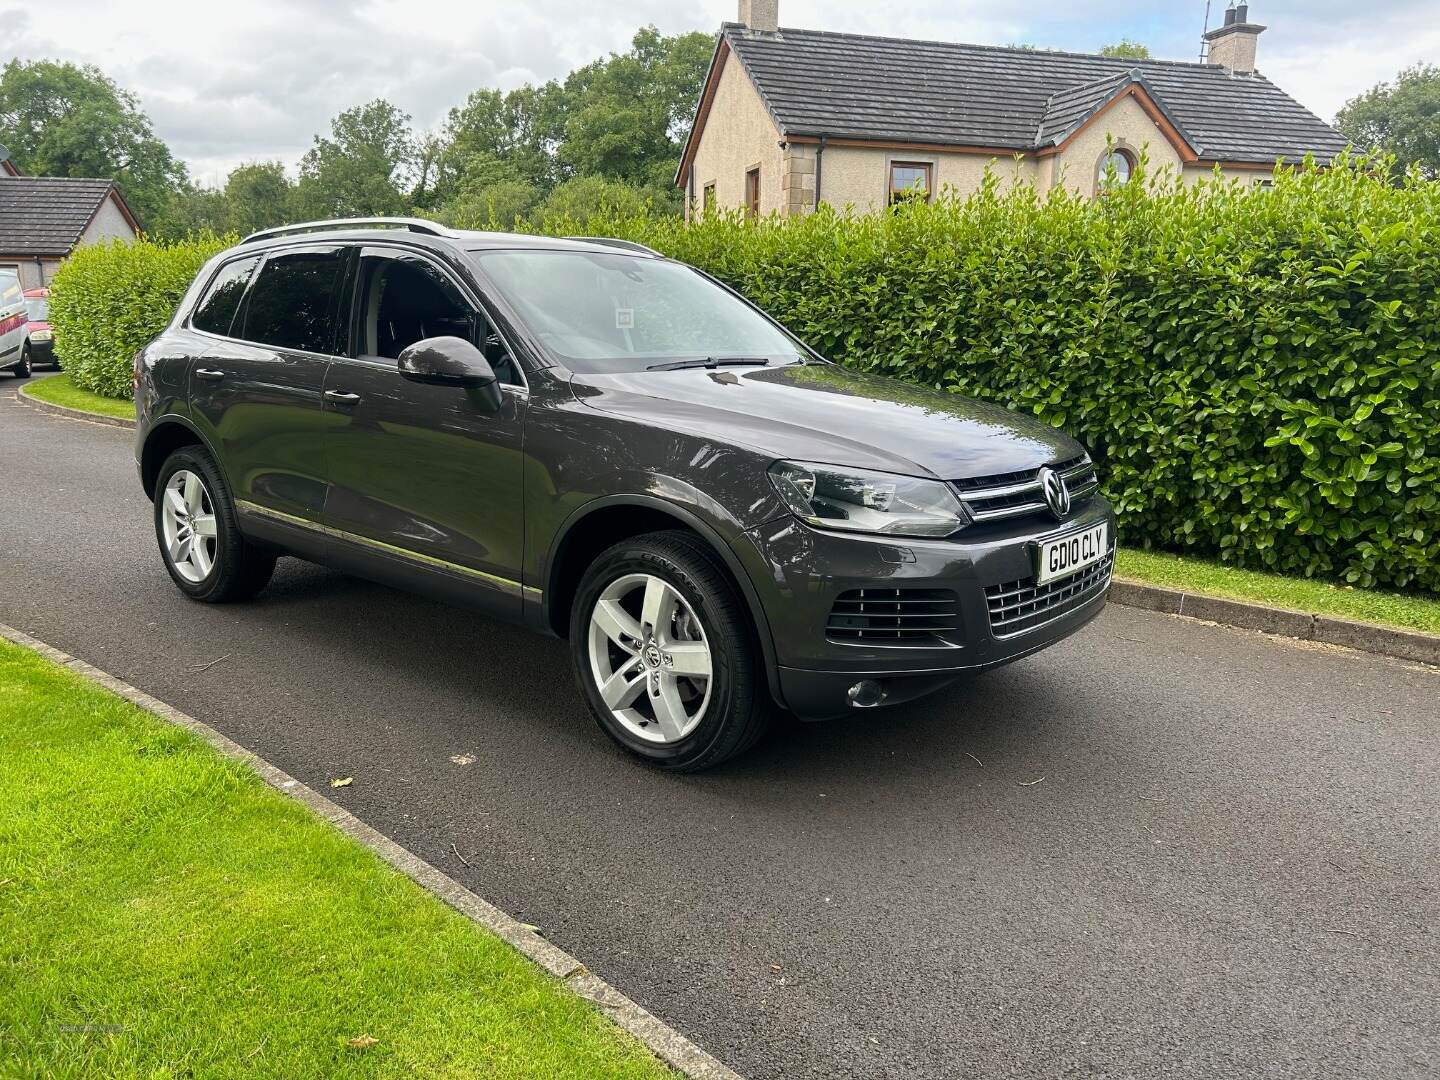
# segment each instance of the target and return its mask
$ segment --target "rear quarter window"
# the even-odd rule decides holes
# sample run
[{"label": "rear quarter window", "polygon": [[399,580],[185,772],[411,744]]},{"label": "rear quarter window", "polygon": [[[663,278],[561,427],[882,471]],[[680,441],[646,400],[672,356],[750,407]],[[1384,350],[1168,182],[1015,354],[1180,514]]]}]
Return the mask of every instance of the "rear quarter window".
[{"label": "rear quarter window", "polygon": [[244,292],[249,280],[260,260],[258,256],[233,261],[222,266],[214,278],[192,317],[192,324],[196,329],[224,336],[229,335]]}]

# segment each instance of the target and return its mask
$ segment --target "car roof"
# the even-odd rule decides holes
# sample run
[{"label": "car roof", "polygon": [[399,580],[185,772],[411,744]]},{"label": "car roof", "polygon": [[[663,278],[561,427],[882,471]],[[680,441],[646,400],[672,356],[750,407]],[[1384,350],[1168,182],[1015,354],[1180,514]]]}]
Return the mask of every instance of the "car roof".
[{"label": "car roof", "polygon": [[532,234],[467,230],[447,230],[444,235],[389,227],[328,228],[311,232],[291,232],[276,236],[261,235],[241,242],[226,254],[250,251],[259,252],[281,247],[330,242],[402,242],[434,250],[457,249],[468,252],[496,250],[550,250],[633,255],[637,257],[654,258],[662,256],[637,244],[605,238],[592,239],[548,236]]}]

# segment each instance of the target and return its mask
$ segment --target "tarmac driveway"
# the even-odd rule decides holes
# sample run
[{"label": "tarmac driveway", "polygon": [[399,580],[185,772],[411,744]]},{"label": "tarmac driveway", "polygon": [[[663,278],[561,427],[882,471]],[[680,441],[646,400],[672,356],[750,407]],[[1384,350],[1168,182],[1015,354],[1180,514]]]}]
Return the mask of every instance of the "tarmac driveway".
[{"label": "tarmac driveway", "polygon": [[[609,747],[572,689],[564,645],[288,559],[259,603],[214,609],[184,601],[161,569],[131,461],[131,433],[44,415],[15,401],[11,384],[0,376],[0,618],[187,711],[300,778],[546,935],[729,1064],[752,1077],[1076,1076],[1435,1077],[1440,1063],[1440,673],[1418,666],[1114,607],[1075,640],[929,701],[852,721],[785,728],[754,753],[714,773],[679,779],[638,768]],[[328,791],[333,776],[355,776],[353,787]]]}]

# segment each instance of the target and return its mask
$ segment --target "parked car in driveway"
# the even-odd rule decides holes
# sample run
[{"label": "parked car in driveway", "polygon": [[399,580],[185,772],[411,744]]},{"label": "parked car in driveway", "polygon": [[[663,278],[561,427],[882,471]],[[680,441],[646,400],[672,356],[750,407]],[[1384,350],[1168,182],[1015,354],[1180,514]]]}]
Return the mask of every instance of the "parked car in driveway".
[{"label": "parked car in driveway", "polygon": [[24,294],[17,274],[9,270],[0,270],[0,371],[9,371],[18,378],[28,378],[31,373],[31,356],[27,338],[28,317]]},{"label": "parked car in driveway", "polygon": [[[577,684],[604,732],[633,754],[670,770],[701,770],[755,742],[778,706],[814,720],[914,699],[967,675],[1030,655],[1077,631],[1102,609],[1113,567],[1114,522],[1085,449],[1046,423],[995,406],[852,372],[829,362],[745,299],[701,272],[631,243],[452,231],[427,221],[390,219],[301,225],[259,233],[213,259],[199,274],[167,329],[136,355],[137,461],[166,569],[185,595],[207,603],[250,598],[267,584],[279,555],[299,556],[567,638]],[[494,664],[504,659],[468,655],[458,641],[453,663]]]},{"label": "parked car in driveway", "polygon": [[24,292],[27,321],[26,334],[26,343],[29,349],[31,364],[47,364],[57,371],[61,368],[54,349],[53,334],[49,322],[48,289],[32,289]]}]

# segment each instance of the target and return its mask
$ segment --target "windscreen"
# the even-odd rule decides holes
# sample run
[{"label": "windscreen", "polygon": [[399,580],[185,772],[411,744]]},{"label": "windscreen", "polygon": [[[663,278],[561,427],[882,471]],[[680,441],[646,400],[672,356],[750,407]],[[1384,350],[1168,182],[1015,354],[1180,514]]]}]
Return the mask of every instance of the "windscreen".
[{"label": "windscreen", "polygon": [[591,373],[635,371],[675,361],[735,358],[761,358],[779,362],[802,355],[802,347],[781,329],[740,300],[694,270],[679,263],[620,254],[554,250],[502,250],[475,253],[486,274],[535,335],[573,371]]},{"label": "windscreen", "polygon": [[27,315],[29,322],[48,322],[48,301],[44,299],[33,299],[26,300]]}]

